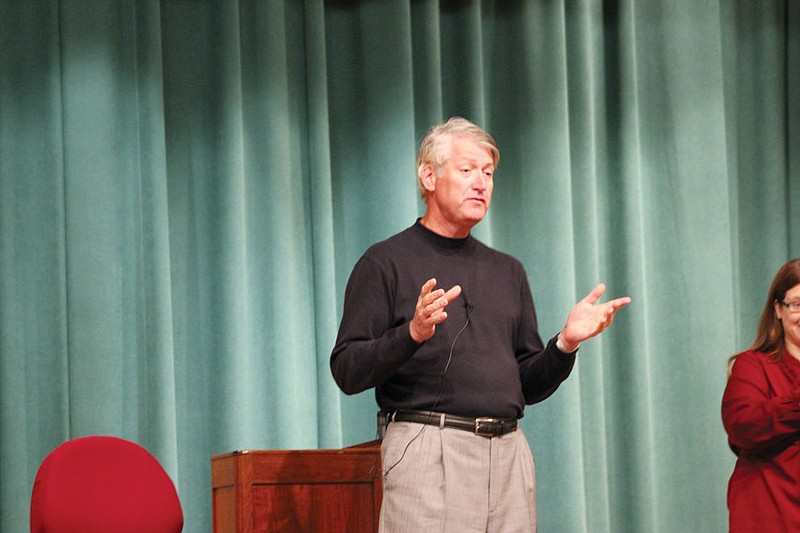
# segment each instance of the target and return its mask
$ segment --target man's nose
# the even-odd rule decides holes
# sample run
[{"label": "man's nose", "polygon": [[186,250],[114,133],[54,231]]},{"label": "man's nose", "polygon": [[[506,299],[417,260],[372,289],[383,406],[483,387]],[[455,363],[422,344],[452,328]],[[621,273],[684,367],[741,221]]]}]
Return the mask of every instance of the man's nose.
[{"label": "man's nose", "polygon": [[478,171],[475,179],[473,179],[473,186],[476,190],[480,190],[482,191],[486,189],[488,185],[488,179],[482,172]]}]

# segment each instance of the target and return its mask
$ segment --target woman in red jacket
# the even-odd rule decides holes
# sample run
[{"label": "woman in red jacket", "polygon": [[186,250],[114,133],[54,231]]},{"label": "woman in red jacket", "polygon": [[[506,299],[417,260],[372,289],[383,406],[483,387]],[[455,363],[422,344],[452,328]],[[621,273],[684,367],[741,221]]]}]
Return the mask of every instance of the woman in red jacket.
[{"label": "woman in red jacket", "polygon": [[722,402],[722,420],[728,435],[730,447],[738,457],[728,488],[729,532],[800,532],[800,259],[793,259],[780,268],[773,281],[758,325],[756,341],[750,349],[731,358],[731,371]]}]

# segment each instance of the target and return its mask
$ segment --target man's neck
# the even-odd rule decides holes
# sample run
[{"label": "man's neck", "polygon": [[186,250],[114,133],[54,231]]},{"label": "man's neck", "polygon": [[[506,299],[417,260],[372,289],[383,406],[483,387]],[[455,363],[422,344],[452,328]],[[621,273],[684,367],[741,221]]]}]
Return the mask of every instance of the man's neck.
[{"label": "man's neck", "polygon": [[462,226],[446,222],[440,217],[432,216],[430,212],[426,212],[420,220],[420,223],[429,230],[441,236],[449,238],[460,239],[466,238],[470,234],[471,226]]}]

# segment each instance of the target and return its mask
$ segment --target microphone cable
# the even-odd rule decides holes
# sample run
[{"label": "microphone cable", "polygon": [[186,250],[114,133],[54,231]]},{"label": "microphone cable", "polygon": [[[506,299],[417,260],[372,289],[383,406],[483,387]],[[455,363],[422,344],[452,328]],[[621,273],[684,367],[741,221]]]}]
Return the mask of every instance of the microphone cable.
[{"label": "microphone cable", "polygon": [[[470,311],[472,307],[471,303],[467,299],[466,304],[466,313],[467,317],[465,322],[455,336],[451,344],[445,366],[441,376],[441,383],[439,392],[433,405],[428,412],[432,416],[443,394],[444,386],[444,379],[451,363],[456,342],[461,335],[470,323]],[[388,476],[389,472],[393,470],[404,458],[411,444],[420,437],[425,430],[428,424],[423,424],[418,432],[406,445],[399,459],[388,468],[383,474],[384,479]],[[392,421],[388,420],[387,426]]]}]

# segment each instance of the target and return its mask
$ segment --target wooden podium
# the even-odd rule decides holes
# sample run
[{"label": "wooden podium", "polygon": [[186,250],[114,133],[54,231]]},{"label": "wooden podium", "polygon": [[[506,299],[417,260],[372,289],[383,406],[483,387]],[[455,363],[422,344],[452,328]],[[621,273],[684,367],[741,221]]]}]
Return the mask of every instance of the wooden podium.
[{"label": "wooden podium", "polygon": [[318,533],[346,533],[377,532],[382,493],[380,447],[377,440],[352,447],[333,450],[243,450],[212,456],[211,463],[213,533]]}]

